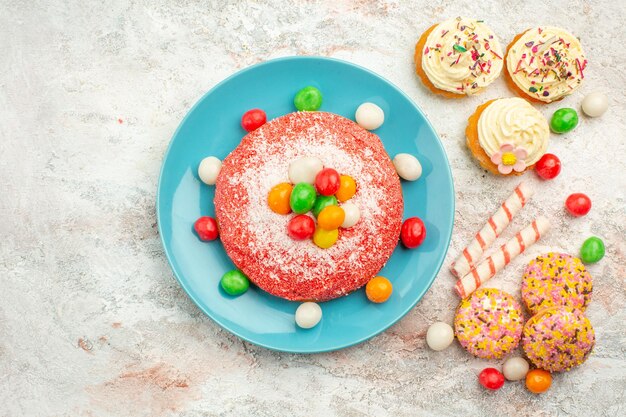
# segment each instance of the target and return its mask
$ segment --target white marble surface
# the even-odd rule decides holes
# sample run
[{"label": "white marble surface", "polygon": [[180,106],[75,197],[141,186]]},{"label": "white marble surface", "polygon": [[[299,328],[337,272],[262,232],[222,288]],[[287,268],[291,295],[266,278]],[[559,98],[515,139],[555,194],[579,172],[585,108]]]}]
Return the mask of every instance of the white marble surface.
[{"label": "white marble surface", "polygon": [[[0,0],[0,416],[277,416],[281,415],[406,416],[482,415],[551,416],[609,416],[626,414],[625,259],[625,116],[626,3],[618,1],[442,1],[292,1],[281,2],[106,1],[102,2]],[[550,147],[564,162],[563,174],[551,183],[539,183],[532,172],[526,176],[539,187],[534,202],[513,223],[519,227],[541,211],[555,224],[551,235],[512,263],[492,284],[518,294],[522,266],[539,253],[557,249],[576,254],[583,239],[594,233],[607,243],[607,257],[589,269],[594,276],[594,297],[587,313],[596,328],[597,346],[586,365],[556,377],[552,389],[542,397],[529,394],[521,383],[510,383],[495,394],[478,387],[476,375],[484,367],[500,363],[474,359],[456,344],[445,352],[431,352],[425,345],[425,330],[433,320],[451,321],[457,300],[451,291],[453,280],[444,269],[422,301],[397,325],[365,344],[334,353],[306,356],[275,353],[242,342],[207,319],[179,288],[166,262],[156,230],[155,195],[160,162],[172,133],[188,109],[205,91],[236,70],[268,58],[298,54],[317,54],[341,58],[363,65],[390,79],[421,105],[441,136],[452,166],[457,194],[457,217],[447,265],[518,180],[497,179],[479,169],[464,147],[463,126],[472,109],[486,99],[510,95],[501,78],[480,97],[448,102],[425,91],[412,72],[412,48],[419,34],[436,21],[461,14],[483,18],[507,44],[516,33],[536,24],[562,25],[581,37],[590,62],[583,89],[556,105],[540,108],[548,117],[559,105],[578,107],[584,93],[599,90],[610,94],[610,111],[600,119],[583,118],[575,132],[554,137]],[[563,213],[564,198],[575,190],[589,193],[595,206],[587,217],[575,220]]]}]

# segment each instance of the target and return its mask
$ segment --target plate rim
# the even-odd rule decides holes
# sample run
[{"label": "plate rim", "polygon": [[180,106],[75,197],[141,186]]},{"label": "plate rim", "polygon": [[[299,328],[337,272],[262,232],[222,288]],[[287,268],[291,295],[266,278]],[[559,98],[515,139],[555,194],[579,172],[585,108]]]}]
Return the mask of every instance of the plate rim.
[{"label": "plate rim", "polygon": [[[424,296],[432,286],[442,267],[450,246],[452,234],[454,228],[456,197],[454,186],[454,180],[449,159],[439,136],[430,121],[419,106],[400,88],[384,77],[362,66],[351,62],[336,58],[312,55],[303,56],[295,55],[269,59],[246,67],[235,72],[216,84],[203,94],[186,113],[171,136],[167,147],[163,155],[157,184],[156,207],[157,227],[161,244],[169,266],[179,284],[187,295],[204,314],[223,329],[247,342],[273,351],[297,354],[312,354],[336,351],[358,345],[379,335],[394,325],[408,314]],[[174,267],[171,254],[165,242],[162,228],[161,215],[161,195],[165,166],[173,144],[173,140],[179,133],[182,127],[193,112],[209,95],[222,86],[238,76],[262,66],[275,64],[284,61],[299,61],[306,61],[323,60],[353,67],[383,81],[402,95],[423,118],[436,139],[436,144],[443,154],[448,174],[450,178],[451,205],[450,216],[452,225],[446,237],[446,248],[442,253],[437,263],[436,271],[430,279],[424,289],[415,300],[410,303],[406,309],[389,323],[365,336],[350,342],[331,347],[320,349],[299,349],[281,348],[257,341],[252,340],[227,326],[211,314],[210,310],[203,307],[181,278],[178,270]]]}]

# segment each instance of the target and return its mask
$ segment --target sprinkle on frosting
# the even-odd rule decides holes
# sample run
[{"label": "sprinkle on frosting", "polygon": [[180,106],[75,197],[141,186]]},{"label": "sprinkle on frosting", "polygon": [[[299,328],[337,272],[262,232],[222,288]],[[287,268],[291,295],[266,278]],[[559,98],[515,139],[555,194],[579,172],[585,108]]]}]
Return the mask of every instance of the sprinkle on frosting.
[{"label": "sprinkle on frosting", "polygon": [[481,21],[463,17],[459,17],[441,22],[428,36],[422,57],[422,65],[426,74],[436,88],[458,94],[475,94],[479,92],[491,83],[499,76],[503,66],[502,53],[499,42],[490,28]]},{"label": "sprinkle on frosting", "polygon": [[581,364],[587,359],[595,344],[595,333],[589,320],[581,311],[566,307],[551,307],[543,310],[528,321],[524,328],[522,346],[525,353],[532,363],[539,368],[552,372],[566,371]]},{"label": "sprinkle on frosting", "polygon": [[[526,155],[522,157],[522,152],[518,153],[527,168],[537,162],[546,151],[548,145],[549,135],[548,122],[542,114],[525,100],[518,97],[494,100],[481,114],[477,124],[479,144],[490,158],[498,160],[496,154],[502,151],[502,146],[506,144],[510,145],[514,148],[522,148],[526,151]],[[493,161],[497,164],[501,163]]]},{"label": "sprinkle on frosting", "polygon": [[579,39],[563,29],[552,27],[539,27],[527,30],[511,47],[507,56],[507,68],[512,79],[519,88],[535,98],[544,102],[551,102],[571,93],[581,85],[587,63]]},{"label": "sprinkle on frosting", "polygon": [[534,314],[545,308],[556,306],[567,306],[584,311],[591,299],[593,285],[591,276],[587,271],[581,260],[570,255],[551,252],[540,256],[530,262],[523,275],[521,288],[522,298],[529,311]]},{"label": "sprinkle on frosting", "polygon": [[481,358],[501,358],[507,354],[519,344],[523,326],[523,318],[520,305],[515,301],[511,295],[501,290],[490,288],[480,288],[468,297],[462,300],[457,309],[454,324],[456,336],[463,347],[470,353]]}]

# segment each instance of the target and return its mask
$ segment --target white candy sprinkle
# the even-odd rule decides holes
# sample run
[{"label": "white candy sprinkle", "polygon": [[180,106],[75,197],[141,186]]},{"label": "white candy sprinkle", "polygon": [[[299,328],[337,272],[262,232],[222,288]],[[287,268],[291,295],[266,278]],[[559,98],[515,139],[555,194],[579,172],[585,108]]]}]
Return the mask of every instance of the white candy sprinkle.
[{"label": "white candy sprinkle", "polygon": [[529,366],[528,362],[524,359],[520,357],[514,357],[507,359],[503,366],[502,370],[504,375],[507,380],[513,381],[517,381],[523,379],[529,371]]},{"label": "white candy sprinkle", "polygon": [[357,123],[363,128],[367,130],[374,130],[378,128],[383,124],[385,116],[383,111],[380,107],[373,103],[367,102],[360,105],[357,109],[355,115],[355,119]]},{"label": "white candy sprinkle", "polygon": [[349,228],[355,225],[359,221],[360,217],[360,212],[359,208],[355,204],[350,202],[346,202],[341,205],[341,208],[344,210],[345,216],[343,223],[341,225],[342,228]]},{"label": "white candy sprinkle", "polygon": [[417,158],[412,155],[405,153],[401,153],[396,155],[392,161],[397,172],[400,177],[408,181],[415,181],[421,176],[422,172],[422,168],[420,163]]},{"label": "white candy sprinkle", "polygon": [[598,92],[594,92],[585,96],[582,102],[582,109],[585,114],[590,117],[598,117],[605,113],[608,108],[608,98],[602,93]]},{"label": "white candy sprinkle", "polygon": [[322,162],[319,158],[311,156],[303,157],[291,162],[289,166],[288,173],[290,181],[294,184],[303,183],[301,182],[313,184],[317,175],[324,167]]},{"label": "white candy sprinkle", "polygon": [[213,156],[210,156],[203,159],[200,163],[198,169],[198,175],[202,182],[208,185],[214,185],[222,166],[222,162],[217,158]]},{"label": "white candy sprinkle", "polygon": [[311,302],[305,302],[298,307],[295,313],[295,320],[297,325],[302,328],[307,329],[311,328],[317,325],[320,321],[322,317],[322,312],[321,308],[317,303]]},{"label": "white candy sprinkle", "polygon": [[454,333],[452,328],[449,324],[442,322],[436,322],[431,325],[428,329],[426,337],[426,341],[428,345],[432,350],[439,351],[446,349],[452,342],[454,338]]}]

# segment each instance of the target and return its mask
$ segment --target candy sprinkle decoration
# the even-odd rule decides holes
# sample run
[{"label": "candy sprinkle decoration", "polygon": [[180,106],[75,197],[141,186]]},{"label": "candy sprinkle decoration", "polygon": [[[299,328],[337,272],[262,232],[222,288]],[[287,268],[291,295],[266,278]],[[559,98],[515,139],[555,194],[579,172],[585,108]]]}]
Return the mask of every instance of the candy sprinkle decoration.
[{"label": "candy sprinkle decoration", "polygon": [[552,381],[552,377],[550,373],[544,370],[540,369],[534,369],[526,374],[526,386],[529,391],[533,393],[538,394],[545,392],[550,388]]},{"label": "candy sprinkle decoration", "polygon": [[452,328],[449,324],[442,322],[438,322],[431,324],[427,331],[426,338],[426,343],[432,350],[436,351],[440,351],[445,349],[450,346],[453,341],[454,337],[454,332]]},{"label": "candy sprinkle decoration", "polygon": [[482,386],[487,389],[492,390],[497,390],[501,388],[504,384],[505,380],[504,376],[501,372],[494,368],[485,368],[479,375],[479,381]]},{"label": "candy sprinkle decoration", "polygon": [[404,153],[400,153],[395,156],[392,162],[399,176],[403,179],[407,181],[414,181],[420,178],[422,174],[422,167],[420,163],[416,157],[410,154]]},{"label": "candy sprinkle decoration", "polygon": [[339,233],[338,229],[328,230],[318,227],[315,231],[313,235],[313,242],[319,247],[323,249],[327,249],[334,245],[338,239]]},{"label": "candy sprinkle decoration", "polygon": [[317,175],[323,168],[323,163],[318,157],[307,156],[298,159],[290,163],[288,170],[289,181],[294,184],[303,182],[306,183],[313,184]]},{"label": "candy sprinkle decoration", "polygon": [[392,285],[390,281],[386,278],[381,276],[376,276],[369,281],[366,285],[366,295],[368,299],[372,302],[377,303],[383,303],[388,300],[392,293]]},{"label": "candy sprinkle decoration", "polygon": [[297,183],[293,189],[290,196],[290,204],[291,210],[295,213],[299,214],[303,214],[311,210],[315,202],[316,197],[316,193],[314,188],[311,184],[305,183]]},{"label": "candy sprinkle decoration", "polygon": [[222,162],[217,158],[213,156],[210,156],[203,159],[200,163],[198,169],[198,175],[202,182],[208,185],[215,185],[217,178],[222,166]]},{"label": "candy sprinkle decoration", "polygon": [[351,202],[347,202],[341,206],[344,211],[345,217],[343,222],[341,225],[342,228],[348,228],[352,227],[357,224],[360,218],[360,212],[359,208],[355,204]]},{"label": "candy sprinkle decoration", "polygon": [[291,213],[290,199],[293,187],[290,183],[282,183],[273,187],[269,192],[267,201],[270,208],[274,213],[285,215]]},{"label": "candy sprinkle decoration", "polygon": [[297,309],[295,313],[295,321],[298,327],[305,329],[309,329],[314,327],[321,321],[322,315],[322,310],[318,303],[310,302],[305,302],[300,305]]},{"label": "candy sprinkle decoration", "polygon": [[580,255],[582,262],[587,263],[585,264],[595,263],[599,261],[604,257],[605,253],[605,247],[603,241],[599,238],[594,236],[585,240],[580,250]]},{"label": "candy sprinkle decoration", "polygon": [[426,228],[422,220],[417,217],[412,217],[405,220],[401,228],[401,240],[404,246],[410,249],[416,248],[421,245],[426,237]]},{"label": "candy sprinkle decoration", "polygon": [[357,109],[355,114],[355,118],[358,125],[367,130],[374,130],[379,128],[384,122],[385,117],[384,112],[380,107],[373,103],[367,102],[360,105]]},{"label": "candy sprinkle decoration", "polygon": [[267,119],[266,115],[264,111],[260,109],[251,109],[245,113],[242,117],[241,124],[245,131],[250,132],[257,129],[261,126],[266,123]]},{"label": "candy sprinkle decoration", "polygon": [[220,281],[220,285],[224,291],[228,294],[232,296],[238,296],[244,293],[248,290],[250,283],[248,277],[238,270],[231,270],[223,275]]},{"label": "candy sprinkle decoration", "polygon": [[312,86],[307,86],[299,91],[296,95],[294,99],[294,105],[298,111],[314,111],[318,110],[321,106],[322,102],[322,95],[320,91],[316,88]]},{"label": "candy sprinkle decoration", "polygon": [[194,224],[194,228],[200,240],[205,241],[211,241],[216,240],[219,234],[217,223],[215,219],[211,217],[207,216],[203,216],[198,219]]},{"label": "candy sprinkle decoration", "polygon": [[604,114],[608,108],[609,104],[608,99],[603,93],[598,92],[594,92],[585,96],[582,102],[582,110],[587,116],[592,117],[598,117]]},{"label": "candy sprinkle decoration", "polygon": [[567,210],[572,216],[576,217],[580,217],[588,214],[591,209],[592,204],[590,198],[586,195],[582,193],[575,193],[568,196],[566,200],[565,205]]},{"label": "candy sprinkle decoration", "polygon": [[550,153],[546,153],[539,159],[535,165],[535,171],[539,177],[545,180],[549,180],[553,179],[558,176],[561,170],[561,162],[557,156]]},{"label": "candy sprinkle decoration", "polygon": [[571,131],[577,126],[578,122],[578,115],[575,109],[569,108],[563,108],[556,111],[553,115],[550,122],[550,126],[553,132],[558,133],[566,133]]},{"label": "candy sprinkle decoration", "polygon": [[528,362],[524,359],[520,357],[512,357],[507,359],[503,366],[503,373],[506,379],[510,381],[517,381],[525,378],[529,370],[529,366]]}]

